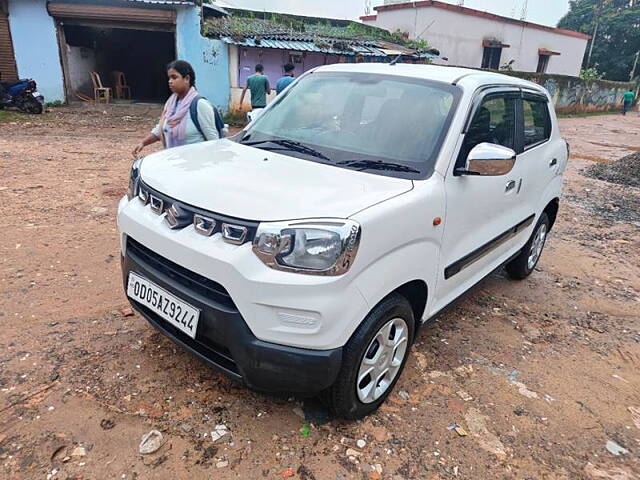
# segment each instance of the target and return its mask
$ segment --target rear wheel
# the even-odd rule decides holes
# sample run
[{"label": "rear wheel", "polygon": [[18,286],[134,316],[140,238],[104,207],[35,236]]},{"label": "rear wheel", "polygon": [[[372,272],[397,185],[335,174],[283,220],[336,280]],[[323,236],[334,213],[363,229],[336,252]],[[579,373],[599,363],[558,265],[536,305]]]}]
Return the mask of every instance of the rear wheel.
[{"label": "rear wheel", "polygon": [[533,231],[532,235],[518,256],[506,265],[505,269],[510,277],[519,280],[528,277],[534,270],[539,260],[545,244],[550,227],[550,221],[546,212],[543,212],[540,217]]},{"label": "rear wheel", "polygon": [[393,294],[376,306],[357,330],[343,349],[343,363],[338,378],[325,397],[333,414],[338,417],[348,419],[358,419],[375,411],[391,392],[405,365],[413,338],[415,325],[411,306],[405,298],[398,294]]}]

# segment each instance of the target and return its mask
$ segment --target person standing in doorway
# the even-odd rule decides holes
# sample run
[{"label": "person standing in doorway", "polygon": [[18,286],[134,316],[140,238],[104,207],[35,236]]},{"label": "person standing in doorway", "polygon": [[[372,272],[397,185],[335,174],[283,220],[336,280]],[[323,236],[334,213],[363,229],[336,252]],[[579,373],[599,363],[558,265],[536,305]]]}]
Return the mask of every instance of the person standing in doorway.
[{"label": "person standing in doorway", "polygon": [[623,101],[623,115],[626,115],[627,111],[630,109],[635,98],[635,94],[631,89],[624,94]]},{"label": "person standing in doorway", "polygon": [[134,158],[138,158],[144,147],[160,141],[167,148],[213,140],[220,138],[220,133],[216,124],[216,114],[213,106],[204,98],[199,95],[195,87],[195,73],[191,65],[187,61],[177,60],[167,65],[168,84],[172,94],[165,104],[160,120],[156,126],[146,138],[134,148],[133,153]]},{"label": "person standing in doorway", "polygon": [[245,95],[248,89],[250,90],[252,110],[261,109],[265,108],[267,104],[267,96],[271,89],[270,87],[268,78],[264,74],[264,66],[258,63],[255,67],[255,74],[248,77],[246,86],[244,88],[241,96],[240,103],[241,109],[244,102]]},{"label": "person standing in doorway", "polygon": [[288,87],[294,80],[294,73],[295,67],[292,63],[288,63],[284,65],[284,76],[277,81],[276,86],[276,92],[278,95]]}]

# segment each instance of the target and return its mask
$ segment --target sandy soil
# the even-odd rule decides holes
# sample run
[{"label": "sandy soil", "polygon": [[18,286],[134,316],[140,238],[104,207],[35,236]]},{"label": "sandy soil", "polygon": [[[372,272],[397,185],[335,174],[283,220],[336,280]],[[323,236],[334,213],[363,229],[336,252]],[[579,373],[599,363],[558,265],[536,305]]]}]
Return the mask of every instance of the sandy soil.
[{"label": "sandy soil", "polygon": [[[331,421],[316,403],[263,396],[242,388],[178,349],[129,310],[122,290],[114,215],[117,201],[126,190],[131,148],[151,128],[157,107],[116,106],[108,108],[65,107],[38,117],[26,117],[0,124],[0,202],[3,218],[0,245],[0,477],[10,479],[80,479],[295,478],[304,480],[347,479],[604,479],[627,480],[640,478],[640,213],[637,208],[640,191],[586,178],[580,171],[594,162],[610,162],[640,147],[640,119],[634,115],[561,120],[561,128],[573,147],[559,219],[537,271],[526,282],[512,282],[498,271],[422,330],[396,390],[379,412],[360,422]],[[141,436],[154,428],[163,432],[165,443],[156,454],[142,456],[138,451]],[[225,424],[232,434],[214,443],[209,436],[216,424]],[[615,456],[606,449],[608,440],[617,443],[626,453]],[[447,427],[460,424],[459,433]]]}]

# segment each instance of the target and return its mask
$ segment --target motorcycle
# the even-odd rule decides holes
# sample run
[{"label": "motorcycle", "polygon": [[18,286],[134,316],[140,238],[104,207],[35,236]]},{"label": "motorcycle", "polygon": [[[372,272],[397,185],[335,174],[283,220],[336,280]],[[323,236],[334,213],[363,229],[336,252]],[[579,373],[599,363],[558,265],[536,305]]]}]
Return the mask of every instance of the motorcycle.
[{"label": "motorcycle", "polygon": [[44,107],[44,98],[37,90],[37,85],[35,81],[31,79],[21,79],[14,82],[0,82],[0,109],[7,107],[14,107],[24,112],[34,114],[42,114]]}]

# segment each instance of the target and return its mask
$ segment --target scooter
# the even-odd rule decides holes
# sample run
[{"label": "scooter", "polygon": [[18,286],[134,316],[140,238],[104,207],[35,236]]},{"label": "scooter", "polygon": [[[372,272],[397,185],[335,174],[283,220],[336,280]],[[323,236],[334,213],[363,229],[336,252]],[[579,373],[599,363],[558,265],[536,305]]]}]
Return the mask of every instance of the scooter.
[{"label": "scooter", "polygon": [[21,111],[34,114],[42,114],[44,107],[44,98],[37,90],[37,85],[35,81],[31,79],[22,79],[14,82],[0,82],[0,109],[7,107],[13,107],[17,108]]}]

